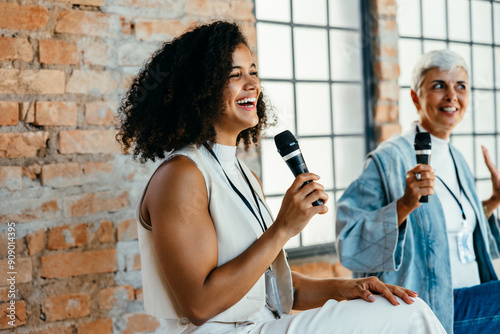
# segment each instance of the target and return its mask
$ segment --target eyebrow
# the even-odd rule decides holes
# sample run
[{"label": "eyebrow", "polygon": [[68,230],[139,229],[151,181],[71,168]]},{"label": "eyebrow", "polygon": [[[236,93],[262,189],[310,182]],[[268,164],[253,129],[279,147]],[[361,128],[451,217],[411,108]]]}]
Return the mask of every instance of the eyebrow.
[{"label": "eyebrow", "polygon": [[[232,69],[241,69],[244,67],[240,66],[232,66]],[[256,68],[255,62],[254,64],[253,62],[250,66],[250,68],[252,67]]]},{"label": "eyebrow", "polygon": [[[444,80],[438,79],[433,80],[431,83],[436,83],[434,82],[441,83],[446,83],[446,81]],[[460,81],[457,81],[457,83],[462,84],[467,84],[467,81],[462,80],[458,80]]]}]

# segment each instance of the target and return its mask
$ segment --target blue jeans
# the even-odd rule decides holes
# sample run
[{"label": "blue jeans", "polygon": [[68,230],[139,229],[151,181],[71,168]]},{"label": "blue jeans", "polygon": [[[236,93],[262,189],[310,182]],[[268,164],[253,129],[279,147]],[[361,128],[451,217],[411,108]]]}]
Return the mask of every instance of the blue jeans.
[{"label": "blue jeans", "polygon": [[467,288],[455,289],[454,292],[454,334],[493,333],[500,333],[500,281],[493,281]]}]

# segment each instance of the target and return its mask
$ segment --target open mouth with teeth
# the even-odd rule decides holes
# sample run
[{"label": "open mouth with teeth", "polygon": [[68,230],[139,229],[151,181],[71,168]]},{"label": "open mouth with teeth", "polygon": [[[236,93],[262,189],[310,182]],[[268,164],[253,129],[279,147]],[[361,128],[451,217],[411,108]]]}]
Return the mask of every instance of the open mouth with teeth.
[{"label": "open mouth with teeth", "polygon": [[236,102],[237,105],[245,109],[253,109],[256,105],[256,101],[258,100],[254,97],[250,97],[252,98],[246,98],[238,100]]},{"label": "open mouth with teeth", "polygon": [[450,115],[456,112],[457,110],[458,112],[458,108],[454,107],[444,107],[439,109],[447,114],[451,114]]}]

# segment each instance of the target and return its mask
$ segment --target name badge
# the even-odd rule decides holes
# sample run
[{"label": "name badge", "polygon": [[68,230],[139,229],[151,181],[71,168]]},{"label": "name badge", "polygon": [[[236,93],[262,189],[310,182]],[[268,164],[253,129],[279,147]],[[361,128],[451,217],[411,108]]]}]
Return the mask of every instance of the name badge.
[{"label": "name badge", "polygon": [[457,238],[459,257],[462,264],[466,264],[476,260],[476,259],[473,247],[473,242],[472,231],[466,228],[462,228],[462,229],[458,234]]},{"label": "name badge", "polygon": [[265,273],[266,295],[266,302],[267,306],[274,314],[279,319],[283,314],[279,295],[276,281],[276,277],[274,273],[270,268]]}]

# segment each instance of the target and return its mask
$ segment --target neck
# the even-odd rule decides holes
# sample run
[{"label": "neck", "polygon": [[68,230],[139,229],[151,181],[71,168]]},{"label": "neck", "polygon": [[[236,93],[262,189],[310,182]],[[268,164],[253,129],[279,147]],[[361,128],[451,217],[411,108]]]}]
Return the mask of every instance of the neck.
[{"label": "neck", "polygon": [[[426,126],[421,120],[417,123],[432,135],[441,139],[446,140],[450,137],[451,133],[451,131],[443,129],[444,130],[438,129],[436,129],[429,126]],[[428,130],[431,129],[433,130]]]},{"label": "neck", "polygon": [[215,143],[222,145],[229,146],[236,146],[238,134],[232,134],[224,132],[219,131],[218,132],[216,128],[216,134]]}]

